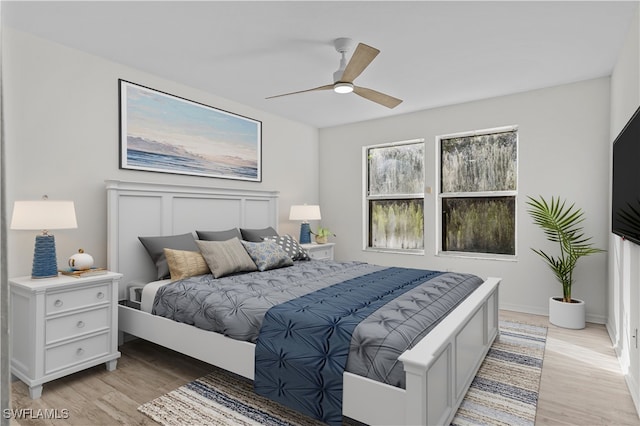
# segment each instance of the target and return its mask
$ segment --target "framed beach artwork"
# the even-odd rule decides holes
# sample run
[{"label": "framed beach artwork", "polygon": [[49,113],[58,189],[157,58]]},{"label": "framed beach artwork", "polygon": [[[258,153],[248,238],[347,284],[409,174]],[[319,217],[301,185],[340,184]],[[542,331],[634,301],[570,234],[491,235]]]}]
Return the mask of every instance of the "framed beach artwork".
[{"label": "framed beach artwork", "polygon": [[120,103],[120,169],[127,169],[261,182],[261,122],[245,117],[119,79]]}]

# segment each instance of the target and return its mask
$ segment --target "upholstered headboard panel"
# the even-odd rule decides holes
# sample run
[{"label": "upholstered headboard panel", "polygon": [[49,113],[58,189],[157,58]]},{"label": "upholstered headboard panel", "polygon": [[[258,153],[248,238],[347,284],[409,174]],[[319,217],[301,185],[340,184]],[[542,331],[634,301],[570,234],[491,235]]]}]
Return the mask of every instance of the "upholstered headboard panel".
[{"label": "upholstered headboard panel", "polygon": [[270,226],[277,229],[278,215],[278,191],[243,190],[190,186],[108,180],[106,186],[108,201],[108,243],[107,262],[109,270],[120,272],[124,275],[120,287],[120,298],[125,298],[127,285],[134,282],[138,283],[154,281],[155,269],[144,248],[138,240],[138,236],[165,236],[193,232],[195,237],[195,230],[224,230],[235,227],[242,228],[264,228]]}]

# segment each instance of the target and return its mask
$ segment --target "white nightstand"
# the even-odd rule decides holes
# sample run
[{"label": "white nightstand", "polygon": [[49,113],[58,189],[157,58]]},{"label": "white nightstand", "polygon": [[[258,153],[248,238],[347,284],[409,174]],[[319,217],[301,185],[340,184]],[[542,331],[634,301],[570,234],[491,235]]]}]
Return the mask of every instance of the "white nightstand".
[{"label": "white nightstand", "polygon": [[120,354],[117,350],[117,328],[118,284],[121,274],[109,272],[105,274],[78,278],[61,275],[57,278],[35,279],[24,277],[10,279],[9,321],[11,341],[11,372],[29,386],[29,395],[33,400],[41,396],[43,383],[50,381],[104,362],[108,371],[114,371]]},{"label": "white nightstand", "polygon": [[301,244],[301,247],[305,249],[308,253],[311,259],[318,260],[334,260],[334,249],[335,243],[327,243],[323,244],[312,243],[308,244]]}]

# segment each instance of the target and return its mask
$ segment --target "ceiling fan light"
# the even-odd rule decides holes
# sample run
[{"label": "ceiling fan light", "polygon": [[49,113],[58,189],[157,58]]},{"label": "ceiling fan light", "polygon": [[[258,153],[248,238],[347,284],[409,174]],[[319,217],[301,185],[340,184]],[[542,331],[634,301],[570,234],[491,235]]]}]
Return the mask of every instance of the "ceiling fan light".
[{"label": "ceiling fan light", "polygon": [[354,88],[353,84],[352,83],[344,82],[339,82],[334,84],[334,91],[337,93],[344,94],[353,92]]}]

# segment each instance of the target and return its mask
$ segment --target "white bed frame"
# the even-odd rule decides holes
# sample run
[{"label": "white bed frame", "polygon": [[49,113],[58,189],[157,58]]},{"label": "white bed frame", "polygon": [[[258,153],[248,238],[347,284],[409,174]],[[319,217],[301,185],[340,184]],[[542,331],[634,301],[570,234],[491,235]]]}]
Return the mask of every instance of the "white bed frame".
[{"label": "white bed frame", "polygon": [[[489,278],[414,347],[400,355],[406,374],[406,390],[401,389],[349,373],[344,373],[343,414],[368,424],[399,424],[448,425],[453,417],[487,352],[498,333],[498,278]],[[123,274],[120,299],[127,299],[127,286],[154,281],[155,270],[137,237],[180,234],[197,230],[223,230],[235,227],[253,228],[278,227],[278,195],[277,191],[244,190],[129,182],[111,180],[106,182],[108,201],[108,268]],[[155,343],[251,379],[254,379],[254,345],[163,318],[125,306],[119,305],[119,330]]]}]

